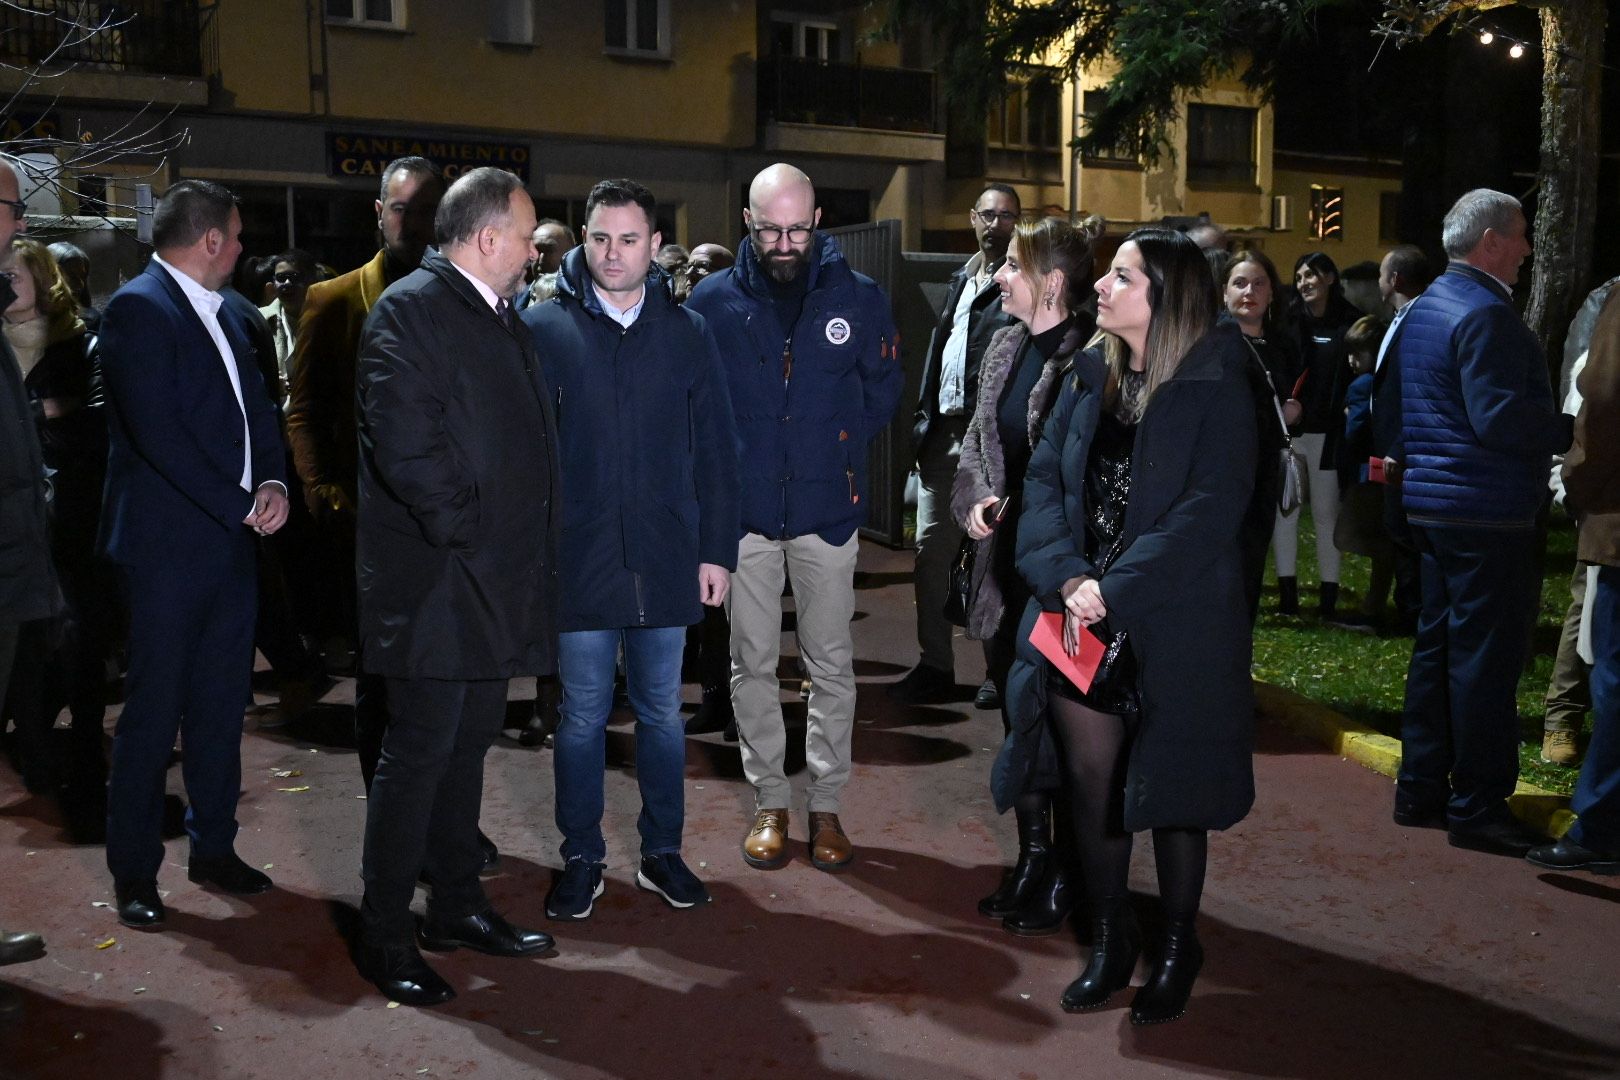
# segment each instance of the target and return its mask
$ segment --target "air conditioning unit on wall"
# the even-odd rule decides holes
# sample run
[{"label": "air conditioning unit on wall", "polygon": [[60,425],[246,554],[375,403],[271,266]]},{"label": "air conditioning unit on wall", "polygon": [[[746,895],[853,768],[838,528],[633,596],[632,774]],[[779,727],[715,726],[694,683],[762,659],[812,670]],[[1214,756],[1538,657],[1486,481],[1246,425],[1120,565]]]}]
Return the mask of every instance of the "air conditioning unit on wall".
[{"label": "air conditioning unit on wall", "polygon": [[1272,204],[1270,228],[1275,231],[1290,231],[1293,226],[1293,209],[1290,197],[1285,195],[1278,195],[1272,197]]}]

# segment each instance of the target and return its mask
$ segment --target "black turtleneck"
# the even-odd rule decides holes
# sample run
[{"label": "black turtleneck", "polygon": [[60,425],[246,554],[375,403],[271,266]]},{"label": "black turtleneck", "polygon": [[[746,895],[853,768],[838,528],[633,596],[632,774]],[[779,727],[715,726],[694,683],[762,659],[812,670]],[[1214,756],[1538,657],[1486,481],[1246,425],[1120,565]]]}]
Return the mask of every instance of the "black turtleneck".
[{"label": "black turtleneck", "polygon": [[998,432],[1003,448],[1008,491],[1021,487],[1024,472],[1032,452],[1029,440],[1028,412],[1030,395],[1039,379],[1045,363],[1055,355],[1073,322],[1072,315],[1055,326],[1025,339],[1013,361],[998,407],[997,420]]}]

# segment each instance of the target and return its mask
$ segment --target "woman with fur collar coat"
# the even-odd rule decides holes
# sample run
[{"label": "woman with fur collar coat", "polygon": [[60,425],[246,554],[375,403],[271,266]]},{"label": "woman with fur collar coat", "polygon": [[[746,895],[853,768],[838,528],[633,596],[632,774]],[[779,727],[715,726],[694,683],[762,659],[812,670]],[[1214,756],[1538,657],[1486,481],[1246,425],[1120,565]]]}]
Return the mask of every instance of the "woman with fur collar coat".
[{"label": "woman with fur collar coat", "polygon": [[[982,358],[976,407],[965,436],[952,497],[952,513],[976,544],[973,591],[966,626],[967,637],[984,643],[987,671],[1004,703],[1007,676],[1015,654],[1018,623],[1030,593],[1013,564],[1024,474],[1064,371],[1093,332],[1093,320],[1079,305],[1088,292],[1096,218],[1079,227],[1057,217],[1020,225],[996,279],[1002,293],[1002,309],[1017,321],[996,333]],[[1021,854],[996,891],[978,903],[981,914],[1000,919],[1009,931],[1024,935],[1053,934],[1063,926],[1071,908],[1072,859],[1053,854],[1051,787],[1034,782],[1014,803]],[[1049,779],[1058,782],[1054,761]]]}]

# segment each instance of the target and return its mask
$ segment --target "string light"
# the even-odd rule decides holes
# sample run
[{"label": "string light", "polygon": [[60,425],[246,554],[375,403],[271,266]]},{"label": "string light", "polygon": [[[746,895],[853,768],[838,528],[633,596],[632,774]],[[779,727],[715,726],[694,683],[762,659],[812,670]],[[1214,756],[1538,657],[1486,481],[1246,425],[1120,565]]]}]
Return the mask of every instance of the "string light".
[{"label": "string light", "polygon": [[1509,53],[1510,57],[1517,59],[1522,58],[1525,53],[1525,48],[1523,44],[1515,42],[1510,48]]},{"label": "string light", "polygon": [[1494,35],[1491,31],[1487,30],[1480,33],[1479,40],[1482,45],[1490,45],[1494,40]]}]

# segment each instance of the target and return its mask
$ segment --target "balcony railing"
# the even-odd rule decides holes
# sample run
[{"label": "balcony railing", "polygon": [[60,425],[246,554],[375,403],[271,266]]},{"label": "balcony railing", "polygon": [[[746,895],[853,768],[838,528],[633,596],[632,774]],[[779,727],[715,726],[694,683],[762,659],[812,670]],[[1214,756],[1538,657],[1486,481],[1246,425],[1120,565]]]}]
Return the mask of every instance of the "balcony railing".
[{"label": "balcony railing", "polygon": [[913,132],[936,133],[935,81],[933,72],[784,57],[762,58],[758,71],[758,107],[760,120]]},{"label": "balcony railing", "polygon": [[118,0],[112,3],[95,0],[25,0],[0,5],[0,62],[26,68],[42,65],[52,70],[81,66],[117,71],[192,77],[202,77],[202,21],[199,0]]}]

